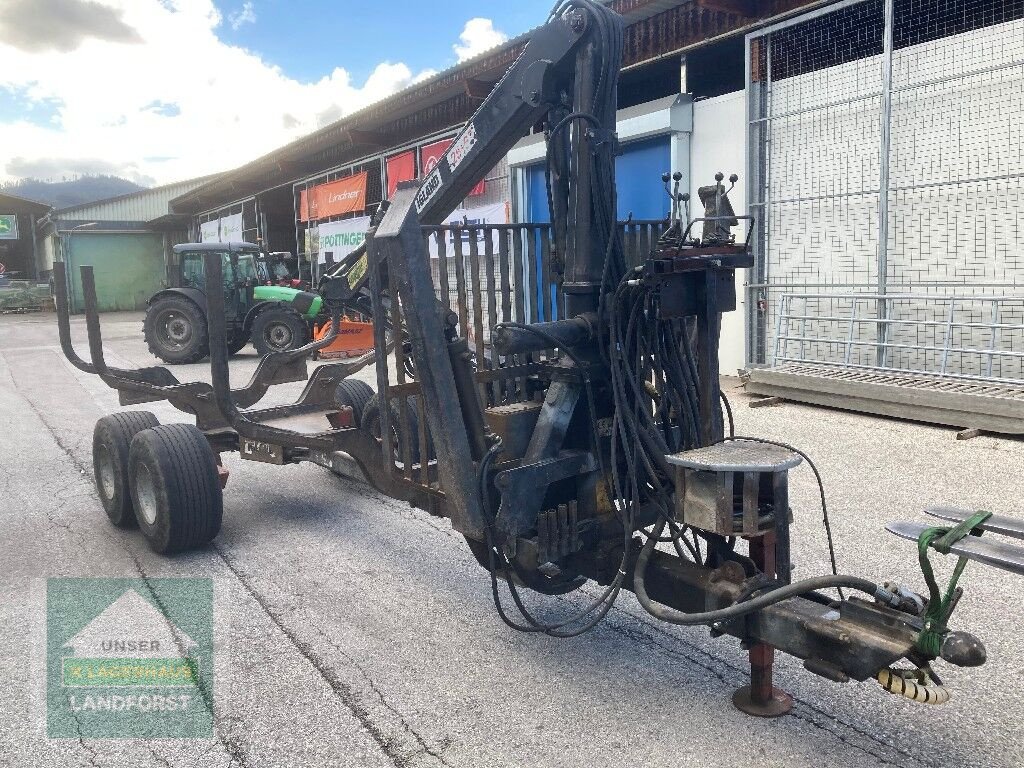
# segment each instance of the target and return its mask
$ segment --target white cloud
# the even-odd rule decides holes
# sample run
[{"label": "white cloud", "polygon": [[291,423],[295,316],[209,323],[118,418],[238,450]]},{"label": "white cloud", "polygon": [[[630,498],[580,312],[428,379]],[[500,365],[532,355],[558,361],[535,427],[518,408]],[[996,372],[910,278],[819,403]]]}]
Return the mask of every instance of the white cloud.
[{"label": "white cloud", "polygon": [[[0,182],[38,168],[56,176],[99,168],[147,183],[163,183],[236,167],[340,117],[388,96],[430,73],[414,73],[403,63],[383,61],[363,83],[354,82],[348,71],[339,67],[314,82],[297,81],[251,52],[223,43],[216,34],[223,19],[211,0],[46,0],[63,6],[110,7],[119,34],[115,42],[105,32],[64,39],[60,48],[9,40],[0,23],[0,87],[26,103],[21,116],[0,121],[0,145],[6,148],[0,163]],[[45,105],[46,119],[32,120],[30,107]]]},{"label": "white cloud", "polygon": [[463,62],[504,43],[509,39],[507,34],[495,28],[493,20],[485,18],[474,18],[467,21],[459,37],[460,43],[454,44],[453,49],[459,62]]},{"label": "white cloud", "polygon": [[237,30],[246,23],[255,23],[257,19],[254,7],[254,2],[243,2],[242,8],[229,15],[229,21],[233,30]]}]

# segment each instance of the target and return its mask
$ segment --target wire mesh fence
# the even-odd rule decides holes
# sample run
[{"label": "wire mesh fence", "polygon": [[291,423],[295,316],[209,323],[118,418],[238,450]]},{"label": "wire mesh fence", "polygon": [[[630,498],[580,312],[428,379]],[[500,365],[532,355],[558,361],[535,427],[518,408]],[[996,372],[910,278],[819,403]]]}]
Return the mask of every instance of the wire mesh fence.
[{"label": "wire mesh fence", "polygon": [[[1024,296],[939,295],[806,293],[781,295],[775,314],[775,327],[770,361],[773,366],[808,363],[855,368],[870,368],[917,373],[931,373],[960,378],[1017,381],[1024,379]],[[885,328],[884,341],[879,342],[879,328]]]},{"label": "wire mesh fence", "polygon": [[[877,302],[878,318],[857,333],[870,336],[858,350],[882,367],[941,367],[939,358],[894,346],[910,338],[923,349],[945,346],[945,326],[936,320],[909,329],[886,319],[931,318],[949,310],[945,296],[1011,297],[1024,287],[1024,0],[847,0],[749,36],[748,85],[752,207],[759,220],[748,308],[748,363],[758,365],[771,363],[781,295],[826,292],[914,296],[902,302]],[[985,376],[989,359],[962,354],[946,364],[949,373]],[[968,320],[958,331],[966,348],[987,348],[987,330]],[[961,302],[959,312],[989,312],[993,302]],[[1000,311],[1013,323],[1011,305],[1002,301]]]}]

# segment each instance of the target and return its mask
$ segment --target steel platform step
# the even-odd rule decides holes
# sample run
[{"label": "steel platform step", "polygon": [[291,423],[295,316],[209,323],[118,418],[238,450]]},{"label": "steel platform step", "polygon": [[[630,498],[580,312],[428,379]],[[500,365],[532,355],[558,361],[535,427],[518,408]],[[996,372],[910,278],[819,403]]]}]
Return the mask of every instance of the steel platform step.
[{"label": "steel platform step", "polygon": [[806,362],[752,369],[746,387],[747,393],[818,405],[892,417],[1005,434],[1024,434],[1024,382],[971,380],[948,376]]},{"label": "steel platform step", "polygon": [[[993,515],[978,527],[984,531],[1024,540],[1024,520],[1001,515]],[[936,506],[925,509],[926,514],[943,520],[958,523],[962,522],[976,512],[954,507]]]},{"label": "steel platform step", "polygon": [[[950,547],[950,553],[962,557],[996,567],[1020,575],[1024,575],[1024,548],[994,540],[975,536],[967,536]],[[933,526],[912,522],[893,522],[886,526],[887,530],[900,537],[916,542],[921,533]]]}]

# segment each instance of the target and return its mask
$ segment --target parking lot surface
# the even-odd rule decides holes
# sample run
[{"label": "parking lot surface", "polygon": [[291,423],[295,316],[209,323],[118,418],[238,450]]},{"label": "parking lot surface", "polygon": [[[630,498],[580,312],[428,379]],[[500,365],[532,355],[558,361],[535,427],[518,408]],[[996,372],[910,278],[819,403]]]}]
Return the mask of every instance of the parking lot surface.
[{"label": "parking lot surface", "polygon": [[[221,534],[207,549],[168,559],[150,552],[140,534],[109,527],[94,491],[91,466],[92,429],[97,418],[118,409],[116,392],[67,364],[59,349],[54,315],[0,317],[0,456],[0,675],[7,685],[0,703],[0,766],[581,766],[908,766],[1012,768],[1024,765],[1024,636],[1021,632],[1020,580],[1003,572],[972,563],[962,582],[966,592],[953,624],[978,634],[987,644],[989,662],[978,670],[941,667],[954,699],[944,707],[920,706],[886,694],[873,682],[838,685],[809,674],[793,658],[777,660],[777,683],[796,697],[794,713],[777,721],[752,720],[732,708],[730,695],[745,679],[745,655],[734,640],[657,623],[625,592],[604,623],[582,638],[566,641],[511,632],[494,614],[486,575],[448,524],[311,465],[272,467],[225,456],[231,473]],[[215,738],[195,740],[49,739],[46,734],[44,651],[46,579],[65,576],[134,577],[205,576],[215,580],[218,664]],[[819,463],[828,491],[841,571],[922,586],[914,546],[885,533],[885,522],[920,518],[925,504],[943,502],[1024,517],[1024,442],[986,436],[958,443],[952,430],[789,404],[750,410],[748,396],[732,388],[738,433],[784,440],[805,449]],[[793,473],[794,554],[799,578],[826,572],[828,560],[813,476],[804,468]],[[108,361],[119,366],[154,365],[141,338],[141,314],[104,316]],[[536,599],[541,611],[565,611],[596,593],[592,585],[569,597]],[[247,380],[257,361],[250,347],[232,366],[234,381]],[[162,402],[151,408],[164,423],[189,419]],[[209,376],[201,363],[174,369],[181,380]],[[285,402],[302,390],[300,383],[275,389],[271,397]],[[84,352],[84,322],[76,318],[73,332]]]}]

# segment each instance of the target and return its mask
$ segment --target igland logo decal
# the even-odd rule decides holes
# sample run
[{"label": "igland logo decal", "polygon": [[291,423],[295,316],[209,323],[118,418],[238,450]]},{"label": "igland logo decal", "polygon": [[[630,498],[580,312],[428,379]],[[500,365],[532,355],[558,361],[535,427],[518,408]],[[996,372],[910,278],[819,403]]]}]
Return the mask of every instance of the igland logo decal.
[{"label": "igland logo decal", "polygon": [[50,738],[207,738],[213,735],[213,588],[211,579],[89,579],[58,578],[47,580],[47,725]]}]

